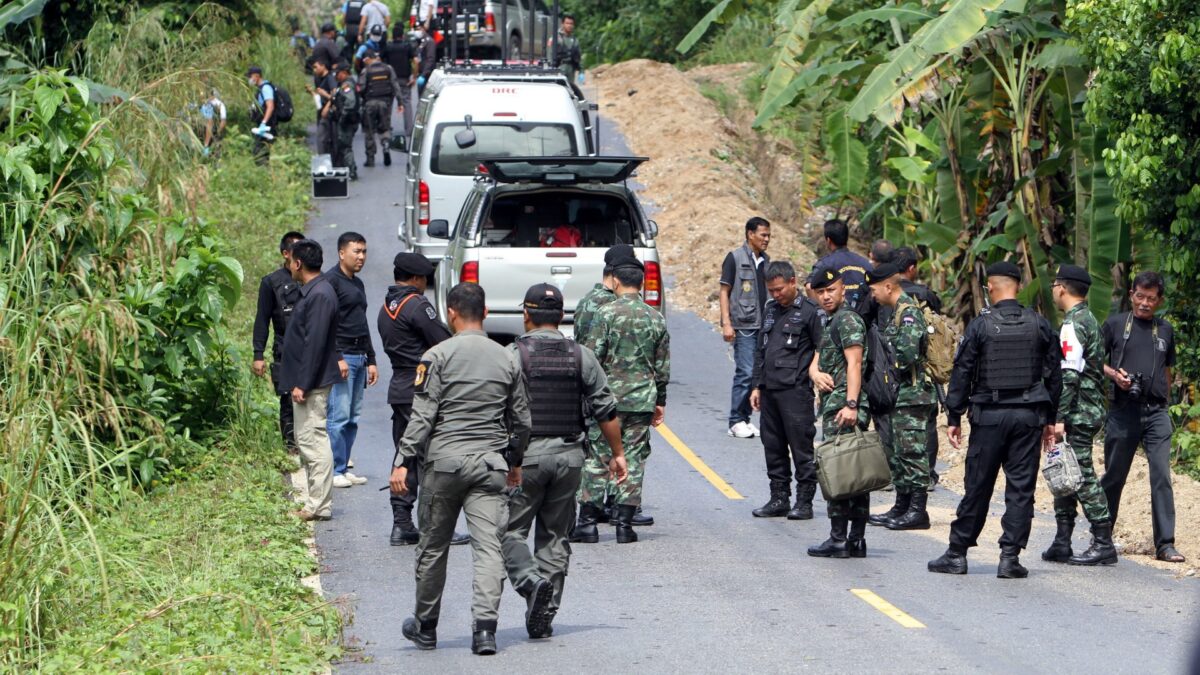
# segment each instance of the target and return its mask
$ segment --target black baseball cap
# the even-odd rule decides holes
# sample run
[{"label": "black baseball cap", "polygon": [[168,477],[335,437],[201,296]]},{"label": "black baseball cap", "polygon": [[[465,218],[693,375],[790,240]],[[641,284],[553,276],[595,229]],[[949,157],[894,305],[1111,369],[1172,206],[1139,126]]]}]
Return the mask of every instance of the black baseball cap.
[{"label": "black baseball cap", "polygon": [[1022,274],[1020,268],[1014,263],[1007,261],[1000,261],[986,267],[986,273],[988,277],[1001,276],[1006,276],[1014,279],[1019,282],[1022,280]]},{"label": "black baseball cap", "polygon": [[370,27],[369,32],[370,36],[384,36],[384,27],[380,24],[375,24]]},{"label": "black baseball cap", "polygon": [[378,58],[379,54],[377,50],[373,49],[367,49],[363,58],[370,59]]},{"label": "black baseball cap", "polygon": [[395,257],[393,263],[395,273],[405,273],[411,277],[416,276],[429,276],[433,274],[434,270],[432,263],[423,255],[411,252],[400,252]]},{"label": "black baseball cap", "polygon": [[812,289],[817,290],[825,288],[831,285],[836,281],[841,278],[841,271],[837,268],[821,266],[815,269],[810,276],[809,283]]},{"label": "black baseball cap", "polygon": [[1059,266],[1055,279],[1073,281],[1089,286],[1093,283],[1090,274],[1083,268],[1079,266],[1071,264],[1064,264]]},{"label": "black baseball cap", "polygon": [[899,267],[894,263],[881,263],[866,273],[866,281],[869,286],[886,280],[900,273]]},{"label": "black baseball cap", "polygon": [[551,310],[562,311],[564,306],[564,300],[561,292],[557,287],[550,284],[542,283],[530,287],[526,293],[523,305],[525,309],[542,310]]},{"label": "black baseball cap", "polygon": [[263,71],[262,71],[261,67],[254,65],[256,66],[250,66],[246,73],[246,77],[253,74],[257,74],[261,75]]},{"label": "black baseball cap", "polygon": [[336,32],[336,26],[332,23],[326,23],[321,26],[320,32],[323,33],[332,32]]}]

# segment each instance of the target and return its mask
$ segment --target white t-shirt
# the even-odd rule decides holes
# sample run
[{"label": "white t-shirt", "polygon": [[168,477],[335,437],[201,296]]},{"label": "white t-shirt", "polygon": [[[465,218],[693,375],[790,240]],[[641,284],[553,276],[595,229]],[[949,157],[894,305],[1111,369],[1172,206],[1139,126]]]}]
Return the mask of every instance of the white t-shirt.
[{"label": "white t-shirt", "polygon": [[424,23],[436,12],[437,0],[419,0],[418,11],[418,20],[420,23]]},{"label": "white t-shirt", "polygon": [[373,26],[378,25],[386,27],[385,21],[390,17],[390,11],[387,6],[377,0],[372,0],[362,7],[362,16],[366,18],[365,28],[368,32]]},{"label": "white t-shirt", "polygon": [[221,120],[227,120],[227,113],[225,104],[218,97],[213,97],[204,103],[201,108],[202,115],[206,119],[213,119],[215,116]]}]

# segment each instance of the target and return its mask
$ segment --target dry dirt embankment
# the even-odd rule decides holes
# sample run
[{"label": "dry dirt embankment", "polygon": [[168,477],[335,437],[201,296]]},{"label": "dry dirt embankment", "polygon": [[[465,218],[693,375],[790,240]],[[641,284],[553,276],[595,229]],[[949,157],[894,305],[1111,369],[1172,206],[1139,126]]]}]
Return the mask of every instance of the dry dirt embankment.
[{"label": "dry dirt embankment", "polygon": [[[638,173],[661,229],[659,244],[668,275],[674,275],[675,286],[668,291],[670,303],[714,322],[718,321],[717,284],[720,264],[726,252],[742,243],[744,221],[751,215],[763,215],[774,223],[769,251],[775,259],[789,259],[803,272],[816,260],[811,248],[818,235],[814,229],[825,217],[807,209],[798,196],[811,176],[805,176],[793,150],[782,141],[763,138],[749,129],[752,116],[739,92],[755,66],[748,64],[703,67],[684,73],[669,65],[646,60],[635,60],[592,70],[602,114],[615,122],[634,153],[652,158]],[[1186,476],[1175,476],[1178,548],[1189,560],[1184,566],[1154,562],[1147,463],[1140,455],[1135,461],[1124,492],[1116,538],[1128,558],[1194,577],[1200,558],[1200,484]],[[942,459],[950,465],[942,485],[962,493],[965,450],[953,451],[945,437],[945,417],[941,419]],[[998,513],[992,516],[980,540],[982,548],[972,557],[981,561],[995,558],[995,542],[1000,534]],[[953,509],[932,509],[934,528],[923,534],[945,543]],[[1053,524],[1037,523],[1027,556],[1034,561],[1053,536]],[[721,87],[732,102],[731,119],[701,92],[701,84]],[[1052,498],[1040,480],[1035,503],[1044,511],[1052,512]],[[891,495],[875,498],[880,510]],[[1102,445],[1093,452],[1102,467]],[[994,497],[1003,500],[1002,480]],[[1076,532],[1087,528],[1081,516]]]}]

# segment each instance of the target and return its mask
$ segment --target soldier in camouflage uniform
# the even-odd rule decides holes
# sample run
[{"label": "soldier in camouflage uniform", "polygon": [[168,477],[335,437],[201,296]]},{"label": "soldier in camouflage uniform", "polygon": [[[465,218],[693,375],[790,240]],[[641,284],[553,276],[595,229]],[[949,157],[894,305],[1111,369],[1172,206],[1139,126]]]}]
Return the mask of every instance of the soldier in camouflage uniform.
[{"label": "soldier in camouflage uniform", "polygon": [[[1042,555],[1043,560],[1089,566],[1117,563],[1117,552],[1111,541],[1112,524],[1106,496],[1098,481],[1092,462],[1093,441],[1105,417],[1103,382],[1104,353],[1099,326],[1085,299],[1092,280],[1086,270],[1074,265],[1061,265],[1052,286],[1055,303],[1066,314],[1060,333],[1062,353],[1062,389],[1055,430],[1058,438],[1065,438],[1074,451],[1082,473],[1083,483],[1074,496],[1054,498],[1057,532],[1054,542]],[[1077,512],[1076,502],[1082,505],[1084,513],[1091,525],[1094,538],[1091,547],[1078,556],[1073,555],[1071,543]]]},{"label": "soldier in camouflage uniform", "polygon": [[896,530],[929,529],[930,523],[926,508],[930,477],[929,458],[926,448],[928,420],[935,414],[936,394],[932,383],[926,376],[927,323],[915,300],[903,291],[899,266],[894,263],[883,263],[867,274],[867,279],[873,298],[882,307],[888,308],[890,316],[883,328],[883,337],[892,348],[897,368],[902,372],[896,406],[889,418],[892,431],[892,449],[889,461],[896,498],[895,505],[887,512],[870,518],[869,522]]},{"label": "soldier in camouflage uniform", "polygon": [[[819,266],[810,277],[810,285],[820,306],[830,317],[824,331],[816,369],[810,371],[811,378],[821,394],[820,412],[823,431],[827,439],[850,427],[866,428],[870,420],[864,377],[868,354],[866,323],[845,301],[845,288],[838,268]],[[832,524],[829,540],[808,549],[809,556],[837,558],[866,557],[865,531],[870,507],[869,493],[854,498],[827,501],[827,511]]]},{"label": "soldier in camouflage uniform", "polygon": [[589,438],[591,451],[584,468],[580,491],[580,512],[575,531],[586,531],[596,523],[609,489],[615,491],[616,513],[614,520],[618,544],[638,541],[631,522],[641,501],[645,463],[651,451],[649,440],[650,428],[662,423],[666,405],[666,389],[669,379],[669,337],[662,314],[644,303],[640,295],[644,272],[643,264],[630,254],[611,261],[617,299],[601,307],[589,332],[586,346],[592,349],[607,374],[612,391],[616,399],[628,469],[628,479],[614,486],[610,481],[609,465],[612,451],[603,438]]}]

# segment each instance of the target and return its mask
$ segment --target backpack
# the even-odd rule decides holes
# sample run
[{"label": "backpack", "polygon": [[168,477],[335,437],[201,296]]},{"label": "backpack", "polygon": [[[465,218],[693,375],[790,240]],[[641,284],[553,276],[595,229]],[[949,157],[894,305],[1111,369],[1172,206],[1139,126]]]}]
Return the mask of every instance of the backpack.
[{"label": "backpack", "polygon": [[292,99],[289,93],[282,87],[264,80],[263,85],[270,84],[274,90],[275,110],[273,122],[278,123],[290,121],[294,115],[294,107]]},{"label": "backpack", "polygon": [[[863,375],[863,386],[866,393],[871,414],[876,416],[888,414],[894,410],[899,394],[902,373],[896,368],[894,350],[883,338],[874,324],[867,325],[866,338],[868,356]],[[840,342],[835,338],[834,344],[842,350]],[[836,332],[831,332],[831,336],[836,336]]]},{"label": "backpack", "polygon": [[925,371],[931,380],[936,384],[946,385],[950,380],[956,352],[961,339],[958,328],[949,318],[934,311],[923,303],[918,303],[927,324],[927,334]]}]

